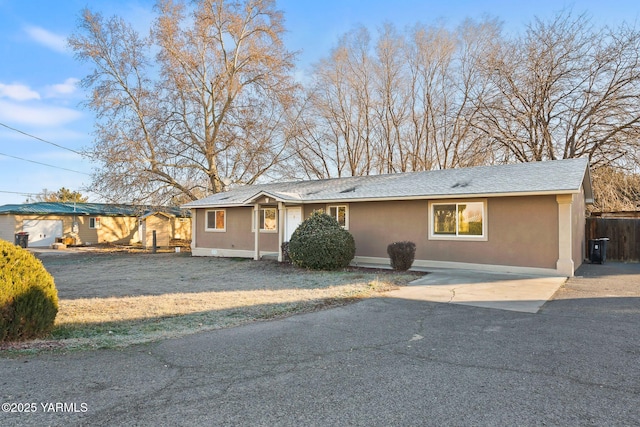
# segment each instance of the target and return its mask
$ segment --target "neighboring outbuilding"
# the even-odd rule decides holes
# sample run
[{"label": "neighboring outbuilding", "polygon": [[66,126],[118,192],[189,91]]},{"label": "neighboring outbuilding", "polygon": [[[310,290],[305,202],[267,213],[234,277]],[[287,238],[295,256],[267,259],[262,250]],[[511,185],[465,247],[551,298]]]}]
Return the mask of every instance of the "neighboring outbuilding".
[{"label": "neighboring outbuilding", "polygon": [[415,267],[441,267],[570,276],[585,259],[585,205],[592,202],[592,188],[588,162],[585,158],[552,161],[344,178],[251,185],[216,194],[182,206],[192,210],[192,255],[197,256],[219,256],[260,258],[265,255],[282,257],[281,244],[288,240],[300,222],[314,211],[320,209],[335,217],[354,236],[356,247],[355,265],[389,265],[386,249],[391,242],[409,240],[416,244]]},{"label": "neighboring outbuilding", "polygon": [[[18,204],[0,206],[0,238],[13,242],[16,233],[29,233],[28,247],[49,247],[58,242],[76,245],[87,245],[107,243],[120,244],[128,244],[146,243],[152,230],[156,230],[162,239],[158,246],[168,246],[171,239],[189,239],[191,232],[190,227],[189,212],[178,208],[139,206],[121,204],[42,202],[38,203]],[[165,219],[161,221],[153,221],[158,215]],[[148,224],[151,219],[152,225]]]}]

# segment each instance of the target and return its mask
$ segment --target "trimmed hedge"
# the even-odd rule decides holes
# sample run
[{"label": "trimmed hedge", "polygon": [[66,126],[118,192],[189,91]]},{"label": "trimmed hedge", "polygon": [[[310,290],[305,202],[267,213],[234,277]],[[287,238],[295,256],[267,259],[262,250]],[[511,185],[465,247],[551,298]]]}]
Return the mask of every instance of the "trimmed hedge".
[{"label": "trimmed hedge", "polygon": [[58,297],[53,278],[46,270],[40,261],[28,251],[4,240],[0,240],[0,341],[14,341],[31,339],[46,336],[52,330],[58,309]]},{"label": "trimmed hedge", "polygon": [[390,260],[391,267],[395,270],[400,271],[405,271],[412,267],[415,256],[416,247],[415,243],[408,241],[404,241],[400,242],[395,242],[388,245],[387,250]]},{"label": "trimmed hedge", "polygon": [[293,263],[300,267],[318,270],[334,270],[347,267],[355,255],[355,243],[352,235],[340,226],[336,219],[320,211],[314,211],[311,216],[301,223],[291,237],[288,249],[289,255]]}]

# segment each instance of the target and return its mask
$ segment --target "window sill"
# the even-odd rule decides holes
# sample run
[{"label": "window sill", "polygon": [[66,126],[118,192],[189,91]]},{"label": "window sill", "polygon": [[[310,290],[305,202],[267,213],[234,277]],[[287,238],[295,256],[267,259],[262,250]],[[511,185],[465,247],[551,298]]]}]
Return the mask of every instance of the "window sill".
[{"label": "window sill", "polygon": [[429,235],[429,240],[444,241],[456,241],[477,242],[488,241],[488,236],[463,236],[441,235]]}]

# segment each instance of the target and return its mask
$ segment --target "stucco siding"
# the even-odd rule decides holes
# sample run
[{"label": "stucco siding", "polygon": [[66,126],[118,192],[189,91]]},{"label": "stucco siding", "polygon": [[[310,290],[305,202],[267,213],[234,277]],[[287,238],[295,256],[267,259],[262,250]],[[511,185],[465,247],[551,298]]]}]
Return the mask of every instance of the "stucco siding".
[{"label": "stucco siding", "polygon": [[377,202],[355,203],[349,204],[349,230],[352,234],[356,242],[356,256],[388,257],[386,249],[389,244],[398,241],[410,240],[416,243],[417,249],[416,258],[426,256],[426,250],[428,231],[428,201],[404,201],[402,202]]},{"label": "stucco siding", "polygon": [[[234,207],[225,209],[226,225],[225,231],[206,231],[206,213],[207,209],[195,209],[196,221],[196,237],[197,247],[202,248],[245,250],[254,251],[255,234],[252,228],[252,221],[253,207]],[[275,232],[260,232],[260,250],[273,252],[278,251],[278,234]]]},{"label": "stucco siding", "polygon": [[[386,247],[393,242],[407,240],[416,242],[416,260],[440,262],[555,269],[559,251],[558,222],[558,206],[555,196],[521,196],[517,197],[500,197],[483,199],[486,203],[486,238],[478,241],[450,240],[435,240],[429,238],[430,216],[429,200],[392,201],[345,203],[348,207],[348,228],[356,241],[356,257],[387,259]],[[255,235],[251,228],[253,207],[226,208],[226,230],[222,232],[205,231],[205,209],[194,209],[197,227],[196,232],[197,247],[226,250],[253,251]],[[278,252],[278,233],[260,233],[260,251]],[[326,204],[303,205],[304,218],[308,217],[314,210],[327,208]],[[584,229],[584,214],[575,216],[575,232],[579,233],[580,223]],[[585,204],[576,199],[576,212]]]},{"label": "stucco siding", "polygon": [[354,236],[356,243],[356,256],[387,258],[386,248],[388,244],[396,241],[409,240],[416,243],[416,259],[421,260],[547,268],[554,268],[558,257],[557,212],[557,204],[554,196],[541,196],[537,197],[521,197],[491,198],[487,199],[487,241],[429,240],[429,209],[427,201],[412,201],[351,203],[349,207],[350,223],[349,230]]},{"label": "stucco siding", "polygon": [[574,266],[575,270],[583,263],[586,257],[586,203],[584,197],[584,192],[582,192],[573,196],[572,211],[572,238],[573,246],[572,250]]}]

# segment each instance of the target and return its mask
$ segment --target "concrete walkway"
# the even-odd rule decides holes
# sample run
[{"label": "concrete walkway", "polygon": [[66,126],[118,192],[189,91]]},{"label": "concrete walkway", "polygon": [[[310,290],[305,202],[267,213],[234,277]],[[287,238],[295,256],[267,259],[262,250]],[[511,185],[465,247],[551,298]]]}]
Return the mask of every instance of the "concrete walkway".
[{"label": "concrete walkway", "polygon": [[439,269],[441,270],[431,270],[430,274],[413,282],[409,286],[387,293],[388,297],[419,301],[446,303],[530,313],[537,313],[544,303],[548,301],[566,281],[567,277],[529,276],[481,272]]}]

